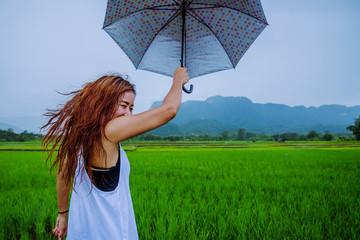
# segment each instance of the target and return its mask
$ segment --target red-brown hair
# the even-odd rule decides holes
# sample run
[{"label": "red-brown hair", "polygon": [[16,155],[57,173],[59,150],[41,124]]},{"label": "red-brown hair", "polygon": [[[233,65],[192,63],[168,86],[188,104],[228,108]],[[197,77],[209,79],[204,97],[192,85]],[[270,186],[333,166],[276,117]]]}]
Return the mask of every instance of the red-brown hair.
[{"label": "red-brown hair", "polygon": [[[93,156],[95,152],[103,151],[105,157],[107,155],[102,143],[102,137],[106,137],[104,132],[106,124],[112,119],[120,97],[129,91],[135,93],[135,86],[121,77],[117,76],[103,76],[97,80],[86,84],[80,90],[69,93],[72,97],[66,104],[55,110],[49,110],[43,115],[49,118],[48,122],[41,128],[48,130],[42,141],[42,145],[46,151],[50,151],[46,159],[51,162],[51,172],[57,167],[57,173],[63,172],[66,184],[71,183],[74,178],[79,157],[84,158],[84,164],[82,170],[86,169],[89,174],[90,179],[92,179],[91,171],[89,171],[89,161]],[[52,156],[58,147],[58,154],[52,162]]]}]

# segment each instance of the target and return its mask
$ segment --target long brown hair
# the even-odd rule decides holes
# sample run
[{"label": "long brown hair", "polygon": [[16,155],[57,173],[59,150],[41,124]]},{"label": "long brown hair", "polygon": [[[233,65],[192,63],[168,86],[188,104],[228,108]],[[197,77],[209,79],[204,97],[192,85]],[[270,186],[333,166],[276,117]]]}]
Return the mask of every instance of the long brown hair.
[{"label": "long brown hair", "polygon": [[[82,89],[69,93],[72,98],[58,109],[50,110],[43,115],[49,118],[48,122],[40,129],[48,130],[42,141],[42,145],[45,151],[48,151],[47,162],[50,161],[51,165],[51,173],[57,166],[57,173],[63,172],[66,184],[71,183],[74,178],[79,157],[83,157],[84,163],[82,169],[88,171],[91,180],[92,176],[89,166],[89,161],[95,152],[102,151],[106,157],[106,152],[102,143],[102,136],[106,137],[104,132],[106,124],[112,119],[120,97],[129,91],[135,93],[135,86],[119,76],[103,76],[97,80],[84,85]],[[58,147],[58,154],[52,162],[53,154]]]}]

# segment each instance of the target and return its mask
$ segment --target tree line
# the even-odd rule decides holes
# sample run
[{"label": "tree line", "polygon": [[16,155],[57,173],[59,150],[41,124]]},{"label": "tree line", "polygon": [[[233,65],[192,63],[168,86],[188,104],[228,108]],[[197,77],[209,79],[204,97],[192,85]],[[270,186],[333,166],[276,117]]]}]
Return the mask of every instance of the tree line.
[{"label": "tree line", "polygon": [[36,141],[40,141],[41,140],[43,136],[39,134],[30,133],[26,131],[21,132],[23,133],[18,134],[13,131],[14,130],[10,128],[7,130],[0,130],[0,142],[17,142]]},{"label": "tree line", "polygon": [[332,134],[329,132],[322,134],[312,130],[308,134],[288,133],[268,135],[263,133],[256,133],[248,132],[244,129],[239,129],[233,134],[227,131],[223,131],[220,135],[210,135],[206,134],[202,135],[180,135],[160,136],[146,133],[138,136],[134,138],[134,140],[149,141],[254,141],[252,142],[261,141],[329,141],[337,139],[343,141],[356,140],[349,134],[344,133]]},{"label": "tree line", "polygon": [[356,140],[360,141],[360,115],[355,121],[354,125],[348,126],[347,129],[352,132],[352,136],[350,133],[341,133],[333,134],[328,131],[324,133],[319,133],[314,130],[309,131],[307,134],[302,134],[287,132],[288,133],[279,134],[267,135],[263,133],[256,133],[248,132],[242,128],[238,129],[235,133],[231,133],[227,131],[223,131],[220,135],[181,135],[159,136],[146,133],[138,136],[134,139],[149,141],[153,140],[174,141],[222,141],[228,141],[232,140],[239,141],[302,141],[327,141],[336,140],[345,141]]},{"label": "tree line", "polygon": [[[234,134],[224,130],[220,135],[210,135],[206,134],[202,135],[181,135],[159,136],[146,133],[135,137],[134,140],[155,141],[232,141],[230,140],[239,141],[329,141],[337,139],[343,141],[357,140],[360,141],[360,116],[355,120],[354,125],[347,126],[347,130],[351,131],[353,135],[344,133],[333,134],[329,132],[319,133],[314,130],[309,131],[307,134],[302,134],[287,132],[288,133],[268,135],[261,133],[256,133],[248,132],[242,128],[238,129]],[[42,140],[43,135],[31,133],[25,131],[19,134],[15,133],[10,127],[8,130],[0,130],[0,142],[8,142],[12,141],[19,142]]]}]

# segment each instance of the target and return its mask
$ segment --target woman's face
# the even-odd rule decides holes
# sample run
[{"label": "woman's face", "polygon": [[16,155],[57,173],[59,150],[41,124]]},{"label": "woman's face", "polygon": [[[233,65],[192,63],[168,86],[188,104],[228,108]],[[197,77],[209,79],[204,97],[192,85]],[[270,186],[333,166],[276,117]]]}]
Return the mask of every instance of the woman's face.
[{"label": "woman's face", "polygon": [[125,92],[125,94],[121,97],[119,99],[118,106],[114,114],[114,118],[123,116],[132,115],[132,113],[134,105],[135,95],[134,93],[129,91],[130,92]]}]

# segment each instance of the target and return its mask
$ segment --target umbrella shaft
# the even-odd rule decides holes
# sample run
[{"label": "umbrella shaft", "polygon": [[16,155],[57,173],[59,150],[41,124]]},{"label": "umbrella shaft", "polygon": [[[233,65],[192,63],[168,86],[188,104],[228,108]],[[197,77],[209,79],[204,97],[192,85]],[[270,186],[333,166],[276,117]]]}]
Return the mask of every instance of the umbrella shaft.
[{"label": "umbrella shaft", "polygon": [[183,67],[185,66],[184,62],[185,40],[185,25],[186,9],[186,3],[184,0],[182,3],[181,14],[182,12],[182,34],[181,51],[181,58],[180,63],[181,61],[181,67]]}]

